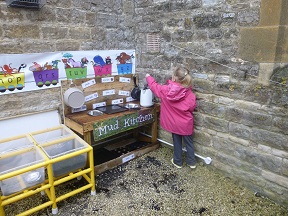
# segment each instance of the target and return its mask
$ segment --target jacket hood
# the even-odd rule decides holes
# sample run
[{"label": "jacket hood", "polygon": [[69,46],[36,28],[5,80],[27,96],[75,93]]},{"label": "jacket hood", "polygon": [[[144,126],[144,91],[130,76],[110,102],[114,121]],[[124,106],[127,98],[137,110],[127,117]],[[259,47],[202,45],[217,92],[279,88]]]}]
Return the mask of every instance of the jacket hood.
[{"label": "jacket hood", "polygon": [[179,101],[183,99],[189,90],[191,90],[192,87],[188,88],[183,87],[182,85],[176,82],[174,82],[170,80],[168,80],[168,92],[166,98],[171,101]]}]

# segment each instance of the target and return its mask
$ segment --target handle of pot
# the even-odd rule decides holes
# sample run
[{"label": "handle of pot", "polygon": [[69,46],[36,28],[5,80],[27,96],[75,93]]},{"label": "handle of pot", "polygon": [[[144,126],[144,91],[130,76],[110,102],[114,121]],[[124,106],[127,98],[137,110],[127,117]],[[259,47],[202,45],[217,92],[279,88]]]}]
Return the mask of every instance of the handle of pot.
[{"label": "handle of pot", "polygon": [[79,89],[83,91],[83,90],[82,86],[81,88],[76,85],[73,81],[72,79],[70,80],[71,82],[69,86],[69,88],[74,87]]},{"label": "handle of pot", "polygon": [[75,83],[74,84],[72,79],[71,78],[69,87],[73,86],[76,87],[77,87]]},{"label": "handle of pot", "polygon": [[149,88],[148,84],[145,84],[143,90],[149,89]]},{"label": "handle of pot", "polygon": [[133,77],[134,87],[138,87],[138,85],[136,83],[136,76],[134,74]]}]

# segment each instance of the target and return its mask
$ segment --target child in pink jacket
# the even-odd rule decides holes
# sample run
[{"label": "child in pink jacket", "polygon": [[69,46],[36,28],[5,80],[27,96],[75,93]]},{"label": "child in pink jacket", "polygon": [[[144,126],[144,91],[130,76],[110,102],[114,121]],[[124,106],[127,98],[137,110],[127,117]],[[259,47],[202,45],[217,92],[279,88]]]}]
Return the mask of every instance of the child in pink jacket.
[{"label": "child in pink jacket", "polygon": [[168,80],[167,85],[162,85],[158,84],[155,80],[150,74],[146,74],[146,80],[152,92],[161,100],[160,113],[160,124],[163,129],[167,131],[172,133],[173,140],[174,146],[174,155],[171,161],[175,167],[182,168],[182,138],[185,144],[187,152],[186,161],[187,165],[192,169],[196,168],[196,162],[193,142],[192,135],[194,131],[194,121],[193,112],[196,106],[196,97],[192,90],[192,79],[187,68],[182,67],[178,67],[173,73],[172,80]]}]

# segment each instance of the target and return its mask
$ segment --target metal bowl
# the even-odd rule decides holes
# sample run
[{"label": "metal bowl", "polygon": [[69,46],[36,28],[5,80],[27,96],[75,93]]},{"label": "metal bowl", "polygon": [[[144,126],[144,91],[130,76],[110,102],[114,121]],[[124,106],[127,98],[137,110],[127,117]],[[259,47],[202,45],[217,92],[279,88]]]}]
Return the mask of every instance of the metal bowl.
[{"label": "metal bowl", "polygon": [[98,116],[103,115],[103,112],[102,112],[98,110],[89,110],[87,113],[88,115],[93,116]]},{"label": "metal bowl", "polygon": [[125,104],[125,107],[129,109],[140,109],[140,106],[138,104],[128,103],[129,104]]},{"label": "metal bowl", "polygon": [[38,182],[36,181],[40,180],[41,176],[41,174],[39,172],[35,171],[33,172],[32,172],[25,177],[25,181],[28,183]]}]

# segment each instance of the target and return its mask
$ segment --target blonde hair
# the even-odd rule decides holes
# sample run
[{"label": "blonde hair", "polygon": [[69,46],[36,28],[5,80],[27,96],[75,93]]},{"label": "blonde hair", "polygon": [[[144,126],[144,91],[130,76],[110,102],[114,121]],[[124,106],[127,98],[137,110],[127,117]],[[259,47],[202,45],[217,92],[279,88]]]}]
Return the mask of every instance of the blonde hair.
[{"label": "blonde hair", "polygon": [[181,84],[182,86],[187,88],[192,86],[192,78],[190,74],[189,75],[189,70],[185,67],[178,67],[174,70],[173,74],[175,81]]}]

